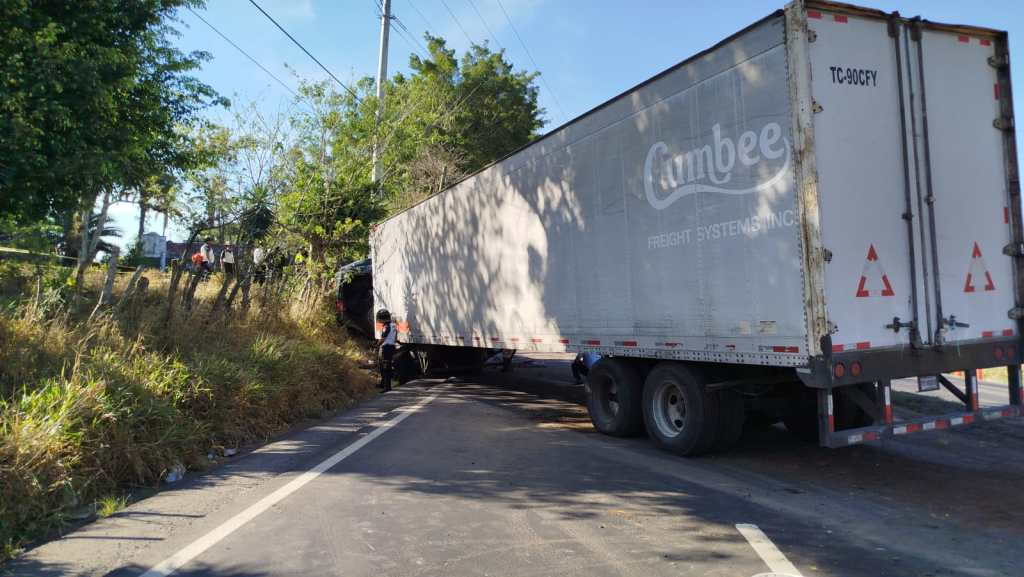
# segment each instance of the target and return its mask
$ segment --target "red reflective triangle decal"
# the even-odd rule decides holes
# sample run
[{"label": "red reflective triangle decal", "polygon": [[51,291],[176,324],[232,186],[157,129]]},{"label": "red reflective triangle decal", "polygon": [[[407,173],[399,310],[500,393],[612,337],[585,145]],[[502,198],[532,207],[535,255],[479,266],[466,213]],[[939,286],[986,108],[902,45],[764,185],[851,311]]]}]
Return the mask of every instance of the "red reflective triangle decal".
[{"label": "red reflective triangle decal", "polygon": [[982,288],[983,291],[995,291],[995,285],[986,264],[978,243],[974,241],[969,267],[967,273],[963,292],[968,293],[976,293],[975,280],[984,277],[986,283]]},{"label": "red reflective triangle decal", "polygon": [[[873,296],[877,296],[890,297],[895,295],[894,291],[890,282],[882,267],[877,253],[875,247],[871,244],[868,251],[864,267],[860,277],[856,293],[856,297],[861,298]],[[875,287],[874,290],[868,288],[870,282],[870,287]]]}]

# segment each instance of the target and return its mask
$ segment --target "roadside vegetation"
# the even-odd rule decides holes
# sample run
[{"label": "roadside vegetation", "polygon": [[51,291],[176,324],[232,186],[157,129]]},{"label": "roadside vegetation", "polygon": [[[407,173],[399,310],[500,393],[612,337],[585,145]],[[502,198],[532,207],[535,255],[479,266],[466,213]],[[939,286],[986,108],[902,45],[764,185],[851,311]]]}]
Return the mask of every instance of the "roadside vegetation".
[{"label": "roadside vegetation", "polygon": [[[363,352],[340,334],[324,302],[324,292],[305,283],[285,283],[254,288],[249,308],[213,311],[220,285],[217,278],[199,285],[191,311],[180,310],[166,325],[168,275],[147,273],[148,287],[128,295],[128,274],[118,279],[113,304],[93,314],[88,308],[76,312],[61,305],[60,293],[67,290],[65,269],[46,268],[37,292],[25,300],[8,299],[0,318],[0,540],[8,557],[24,542],[52,533],[70,521],[94,515],[109,515],[124,505],[124,492],[134,487],[155,487],[170,474],[209,467],[208,454],[220,458],[226,450],[273,435],[304,419],[316,418],[373,394],[372,377],[360,368]],[[98,295],[102,274],[87,274],[86,296]],[[7,278],[37,269],[5,264]]]},{"label": "roadside vegetation", "polygon": [[[294,101],[272,113],[260,103],[231,103],[194,75],[211,53],[183,53],[173,43],[184,13],[203,9],[203,0],[94,1],[86,9],[69,10],[60,3],[17,2],[0,5],[0,548],[0,560],[73,521],[116,512],[135,488],[156,486],[188,469],[202,469],[226,450],[279,433],[295,423],[349,405],[373,393],[364,352],[336,328],[331,303],[338,266],[368,256],[368,233],[372,224],[439,191],[534,138],[544,124],[534,73],[515,69],[502,52],[475,45],[459,56],[441,38],[426,33],[423,51],[409,56],[407,71],[386,79],[382,114],[372,78],[362,78],[345,87],[300,78]],[[236,247],[235,274],[202,280],[190,264],[199,243],[209,237],[214,245]],[[185,245],[164,273],[143,250],[143,234],[161,220],[164,231]],[[138,210],[138,231],[122,230],[110,223],[114,203],[132,203]],[[371,179],[371,154],[376,144],[381,162],[381,178]]]}]

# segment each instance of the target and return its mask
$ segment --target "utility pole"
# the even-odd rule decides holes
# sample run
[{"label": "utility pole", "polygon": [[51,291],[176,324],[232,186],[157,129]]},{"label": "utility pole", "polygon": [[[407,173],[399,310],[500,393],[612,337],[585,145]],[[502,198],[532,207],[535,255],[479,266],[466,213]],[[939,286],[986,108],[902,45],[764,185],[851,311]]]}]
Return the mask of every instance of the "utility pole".
[{"label": "utility pole", "polygon": [[388,42],[390,23],[390,10],[391,0],[382,0],[379,64],[376,82],[376,91],[377,103],[375,131],[372,155],[373,166],[372,171],[372,181],[377,183],[381,174],[379,154],[379,128],[383,112],[384,96],[384,83],[386,79],[387,71]]}]

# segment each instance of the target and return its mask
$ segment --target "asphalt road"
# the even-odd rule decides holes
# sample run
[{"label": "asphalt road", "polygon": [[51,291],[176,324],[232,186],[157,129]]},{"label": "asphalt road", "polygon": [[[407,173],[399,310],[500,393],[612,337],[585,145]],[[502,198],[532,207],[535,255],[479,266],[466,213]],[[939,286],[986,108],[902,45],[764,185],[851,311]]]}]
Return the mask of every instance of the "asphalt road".
[{"label": "asphalt road", "polygon": [[[244,577],[298,575],[584,575],[748,577],[785,566],[805,576],[1020,576],[1021,509],[1011,499],[1024,477],[1019,467],[991,470],[984,459],[964,468],[929,456],[937,446],[924,442],[922,454],[908,456],[906,447],[867,447],[838,452],[796,444],[780,429],[748,434],[738,451],[720,457],[684,460],[655,450],[643,439],[614,439],[595,434],[578,403],[580,389],[524,368],[511,375],[486,375],[481,382],[418,382],[235,459],[209,473],[192,476],[174,488],[27,553],[3,569],[18,576],[167,574]],[[985,509],[984,497],[960,493],[961,509],[947,503],[963,483],[989,491],[989,481],[1004,515]],[[755,524],[769,541],[758,542]]]}]

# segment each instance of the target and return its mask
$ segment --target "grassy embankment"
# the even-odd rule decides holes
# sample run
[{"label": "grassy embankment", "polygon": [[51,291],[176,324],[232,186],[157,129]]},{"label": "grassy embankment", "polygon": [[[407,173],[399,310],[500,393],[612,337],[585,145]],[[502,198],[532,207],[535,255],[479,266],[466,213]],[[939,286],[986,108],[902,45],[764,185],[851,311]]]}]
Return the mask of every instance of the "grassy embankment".
[{"label": "grassy embankment", "polygon": [[[177,463],[196,470],[210,465],[206,455],[278,433],[296,422],[348,406],[373,393],[371,377],[358,368],[362,353],[338,332],[324,296],[282,288],[281,292],[254,287],[248,311],[237,304],[228,312],[210,310],[220,285],[217,279],[200,285],[190,314],[177,303],[172,321],[166,324],[168,277],[157,272],[147,273],[149,289],[88,319],[96,300],[103,273],[91,272],[79,310],[72,308],[63,270],[0,262],[0,561],[12,555],[24,544],[57,531],[71,519],[108,514],[124,502],[124,493],[134,487],[154,487]],[[123,295],[129,277],[119,274],[114,303]]]}]

